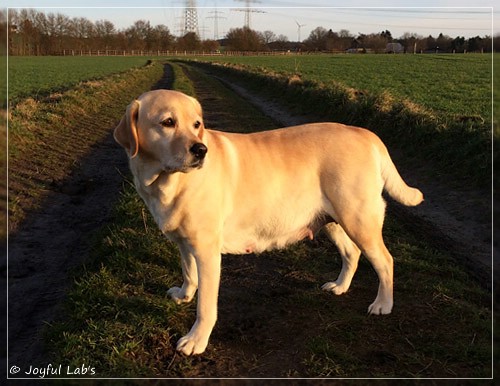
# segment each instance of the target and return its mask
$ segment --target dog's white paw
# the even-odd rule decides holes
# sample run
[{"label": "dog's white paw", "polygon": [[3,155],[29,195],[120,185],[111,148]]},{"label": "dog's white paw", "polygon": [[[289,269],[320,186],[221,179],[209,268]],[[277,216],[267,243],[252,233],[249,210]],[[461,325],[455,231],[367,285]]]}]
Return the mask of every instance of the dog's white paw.
[{"label": "dog's white paw", "polygon": [[328,282],[324,284],[321,288],[326,291],[332,292],[337,295],[340,295],[348,291],[348,286],[347,286],[342,283],[338,283],[338,281],[334,281],[336,282]]},{"label": "dog's white paw", "polygon": [[379,315],[390,314],[392,310],[393,302],[391,301],[385,300],[379,300],[378,298],[369,306],[368,311],[368,313],[372,315]]},{"label": "dog's white paw", "polygon": [[192,300],[193,296],[187,296],[183,289],[178,287],[172,287],[167,291],[167,295],[169,295],[176,304],[180,304],[189,302]]},{"label": "dog's white paw", "polygon": [[200,354],[204,352],[208,344],[208,338],[204,339],[200,337],[195,332],[194,334],[190,332],[185,336],[180,339],[177,344],[177,351],[189,356],[190,355],[195,355]]}]

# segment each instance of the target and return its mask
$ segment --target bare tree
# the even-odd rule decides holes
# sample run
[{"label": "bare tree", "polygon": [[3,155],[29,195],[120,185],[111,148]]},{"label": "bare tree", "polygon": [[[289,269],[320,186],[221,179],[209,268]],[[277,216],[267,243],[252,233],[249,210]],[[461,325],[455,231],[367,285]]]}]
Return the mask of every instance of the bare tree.
[{"label": "bare tree", "polygon": [[404,46],[405,52],[415,53],[419,52],[421,48],[420,46],[420,42],[423,38],[415,33],[405,32],[399,39],[400,43]]},{"label": "bare tree", "polygon": [[174,42],[174,38],[171,34],[167,26],[163,25],[158,25],[151,29],[148,39],[150,45],[150,49],[159,50],[168,50],[172,48]]},{"label": "bare tree", "polygon": [[493,48],[495,52],[500,52],[500,33],[497,33],[493,38]]},{"label": "bare tree", "polygon": [[115,43],[115,38],[116,30],[114,24],[106,20],[100,20],[95,22],[95,30],[96,38],[99,39],[99,43],[100,48],[105,49],[109,49],[113,48],[113,44]]},{"label": "bare tree", "polygon": [[311,32],[309,36],[304,42],[308,49],[313,50],[325,50],[326,48],[326,41],[328,33],[328,29],[327,31],[324,27],[318,27],[311,31]]},{"label": "bare tree", "polygon": [[277,37],[275,33],[269,30],[265,30],[267,31],[262,32],[262,36],[264,41],[264,44],[268,45],[268,44],[273,42],[277,40]]},{"label": "bare tree", "polygon": [[[97,37],[96,30],[94,24],[87,19],[83,18],[74,18],[67,24],[67,34],[73,38],[71,44],[78,49],[82,50],[88,50],[95,47],[98,42],[93,40]],[[70,48],[67,44],[65,48]]]},{"label": "bare tree", "polygon": [[201,42],[197,34],[193,32],[188,32],[183,36],[178,39],[177,44],[177,49],[185,51],[195,51],[200,49],[201,47]]},{"label": "bare tree", "polygon": [[350,48],[351,48],[354,38],[354,36],[350,34],[349,30],[343,29],[338,32],[338,37],[337,42],[334,46],[336,50],[341,51],[345,51]]},{"label": "bare tree", "polygon": [[147,45],[147,39],[150,33],[151,27],[149,21],[142,20],[138,20],[132,26],[125,30],[125,35],[127,36],[129,48],[137,50],[142,50],[146,49]]},{"label": "bare tree", "polygon": [[262,49],[262,38],[259,33],[247,27],[231,29],[227,34],[226,38],[228,42],[228,47],[230,50],[241,51],[258,51]]},{"label": "bare tree", "polygon": [[212,52],[216,51],[220,49],[220,44],[215,40],[204,40],[201,44],[201,48],[203,51],[207,51]]},{"label": "bare tree", "polygon": [[437,39],[436,40],[436,44],[439,51],[449,52],[450,51],[453,39],[450,37],[441,33],[440,33]]},{"label": "bare tree", "polygon": [[266,45],[270,50],[291,50],[292,46],[292,45],[289,41],[287,36],[280,34],[271,42]]},{"label": "bare tree", "polygon": [[386,38],[380,34],[368,34],[370,35],[366,35],[362,36],[360,40],[361,40],[363,47],[376,53],[381,53],[385,52],[387,43],[388,42]]}]

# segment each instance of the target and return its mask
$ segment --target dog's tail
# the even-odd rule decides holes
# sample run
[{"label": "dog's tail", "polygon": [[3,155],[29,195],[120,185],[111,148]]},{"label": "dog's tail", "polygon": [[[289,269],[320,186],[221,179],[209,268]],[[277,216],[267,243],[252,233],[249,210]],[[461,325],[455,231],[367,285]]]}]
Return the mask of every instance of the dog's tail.
[{"label": "dog's tail", "polygon": [[415,206],[421,203],[424,199],[422,192],[419,189],[408,186],[400,175],[390,156],[387,152],[382,163],[382,177],[384,181],[384,190],[394,199],[404,205],[409,206]]}]

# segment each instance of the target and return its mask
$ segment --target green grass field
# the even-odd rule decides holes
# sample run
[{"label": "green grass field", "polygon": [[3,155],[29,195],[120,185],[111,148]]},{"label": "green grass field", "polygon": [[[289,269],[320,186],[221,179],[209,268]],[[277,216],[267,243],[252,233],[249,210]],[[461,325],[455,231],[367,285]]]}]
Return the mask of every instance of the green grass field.
[{"label": "green grass field", "polygon": [[494,130],[494,134],[496,138],[500,138],[500,53],[494,55],[493,72],[493,101],[494,105],[493,110]]},{"label": "green grass field", "polygon": [[122,72],[134,67],[142,66],[146,63],[147,59],[143,57],[23,57],[9,57],[8,68],[8,91],[10,103],[14,103],[21,98],[29,96],[34,98],[47,95],[53,92],[66,90],[82,81],[85,81],[102,78],[111,74]]},{"label": "green grass field", "polygon": [[211,59],[209,61],[240,64],[287,74],[300,74],[304,80],[311,80],[327,84],[333,82],[338,82],[355,89],[378,93],[387,91],[397,97],[407,98],[427,108],[447,115],[470,116],[480,115],[487,122],[491,120],[491,86],[492,64],[491,55],[475,55],[322,55],[238,57],[226,57]]}]

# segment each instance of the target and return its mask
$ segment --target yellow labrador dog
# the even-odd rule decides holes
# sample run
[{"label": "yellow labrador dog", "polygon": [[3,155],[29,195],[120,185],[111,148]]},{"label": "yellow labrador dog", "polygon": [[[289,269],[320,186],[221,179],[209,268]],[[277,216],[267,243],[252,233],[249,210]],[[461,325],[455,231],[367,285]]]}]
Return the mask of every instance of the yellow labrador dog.
[{"label": "yellow labrador dog", "polygon": [[338,280],[324,284],[322,288],[338,295],[348,290],[362,252],[372,264],[379,277],[378,295],[368,309],[369,314],[389,314],[393,305],[393,260],[382,239],[385,203],[382,197],[382,190],[404,205],[413,206],[423,201],[423,195],[419,190],[408,186],[401,178],[384,145],[376,135],[364,129],[335,123],[318,123],[250,134],[236,134],[209,130],[204,127],[201,107],[196,99],[175,91],[158,90],[147,92],[132,102],[114,132],[115,139],[126,150],[137,191],[145,202],[162,232],[179,246],[182,261],[183,283],[181,287],[173,287],[167,292],[176,303],[190,302],[198,289],[197,318],[189,333],[178,341],[177,349],[186,355],[199,354],[205,350],[217,317],[217,302],[221,270],[221,253],[246,254],[282,247],[313,235],[322,227],[339,249],[343,264]]}]

